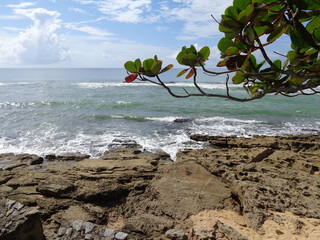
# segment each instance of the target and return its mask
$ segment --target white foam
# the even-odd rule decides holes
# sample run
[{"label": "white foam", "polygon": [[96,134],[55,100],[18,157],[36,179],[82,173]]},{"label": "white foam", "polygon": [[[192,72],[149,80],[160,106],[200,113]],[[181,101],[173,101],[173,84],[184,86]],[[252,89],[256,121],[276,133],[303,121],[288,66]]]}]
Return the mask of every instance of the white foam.
[{"label": "white foam", "polygon": [[[76,83],[75,85],[79,86],[81,88],[96,89],[100,88],[121,87],[143,87],[141,86],[148,87],[162,87],[155,84],[147,82],[124,83],[122,83],[124,82],[86,82],[82,83]],[[217,84],[199,83],[199,86],[204,89],[225,89],[225,85],[223,84]],[[179,87],[183,88],[188,87],[188,88],[195,87],[193,83],[181,83],[177,82],[175,83],[166,83],[167,86],[172,87]]]},{"label": "white foam", "polygon": [[132,102],[120,101],[115,102],[120,105],[123,105],[132,104]]},{"label": "white foam", "polygon": [[167,122],[173,122],[178,119],[183,119],[179,117],[170,116],[166,116],[168,117],[146,117],[146,120],[154,121]]},{"label": "white foam", "polygon": [[82,88],[95,89],[102,88],[119,87],[125,87],[150,86],[155,86],[154,84],[150,83],[129,83],[131,84],[126,83],[114,82],[94,82],[90,83],[80,83],[74,84]]},{"label": "white foam", "polygon": [[9,82],[5,83],[0,83],[0,86],[8,86],[23,85],[31,85],[36,83],[32,82],[12,82],[8,83]]}]

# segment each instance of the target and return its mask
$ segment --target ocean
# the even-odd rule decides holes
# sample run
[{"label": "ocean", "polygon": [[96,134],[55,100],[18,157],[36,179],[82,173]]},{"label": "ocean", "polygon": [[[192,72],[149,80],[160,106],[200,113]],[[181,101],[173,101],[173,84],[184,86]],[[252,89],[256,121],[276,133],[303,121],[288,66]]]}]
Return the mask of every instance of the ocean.
[{"label": "ocean", "polygon": [[[47,154],[58,154],[70,152],[88,153],[93,157],[98,157],[108,150],[109,144],[116,140],[133,140],[149,151],[166,151],[174,159],[177,151],[187,148],[199,148],[203,147],[202,143],[191,141],[190,134],[201,134],[219,136],[239,136],[250,137],[256,135],[285,135],[311,133],[320,133],[320,113],[319,108],[320,96],[302,96],[291,98],[275,95],[267,96],[260,100],[243,103],[217,98],[196,97],[183,99],[173,98],[161,87],[147,83],[134,83],[128,84],[123,82],[126,75],[125,69],[27,69],[0,69],[0,153],[33,153],[43,156]],[[199,84],[206,91],[218,93],[225,93],[225,76],[210,77],[200,73]],[[178,70],[165,73],[163,80],[168,81],[174,92],[183,94],[185,89],[189,92],[197,92],[192,86],[192,82],[183,78],[175,78]],[[230,90],[232,95],[246,97],[242,86],[231,86]]]}]

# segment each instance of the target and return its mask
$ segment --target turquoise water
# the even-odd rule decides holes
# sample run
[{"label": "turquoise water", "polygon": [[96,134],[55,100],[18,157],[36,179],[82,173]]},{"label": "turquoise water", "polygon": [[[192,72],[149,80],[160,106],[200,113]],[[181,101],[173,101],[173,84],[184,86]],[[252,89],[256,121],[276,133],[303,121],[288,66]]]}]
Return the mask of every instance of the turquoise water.
[{"label": "turquoise water", "polygon": [[[284,135],[289,134],[312,133],[320,131],[320,114],[319,110],[320,96],[303,96],[295,98],[288,98],[280,96],[268,96],[261,100],[245,103],[239,103],[223,99],[202,97],[196,98],[179,99],[169,96],[163,88],[151,84],[139,83],[127,84],[123,82],[126,72],[122,69],[0,69],[0,152],[31,153],[42,155],[53,153],[76,152],[87,153],[93,156],[99,156],[108,149],[108,145],[115,139],[131,139],[136,141],[146,149],[152,151],[163,150],[174,156],[179,149],[203,147],[200,143],[192,142],[189,137],[191,134],[228,135],[246,136],[259,135]],[[225,93],[224,77],[212,78],[202,74],[200,84],[208,92]],[[191,82],[182,79],[176,79],[174,72],[163,77],[173,83],[169,84],[176,93],[183,93],[182,87],[191,92],[197,92],[191,86]],[[231,86],[231,93],[236,96],[244,96],[242,87],[236,86]],[[175,122],[176,119],[186,119],[182,122]]]}]

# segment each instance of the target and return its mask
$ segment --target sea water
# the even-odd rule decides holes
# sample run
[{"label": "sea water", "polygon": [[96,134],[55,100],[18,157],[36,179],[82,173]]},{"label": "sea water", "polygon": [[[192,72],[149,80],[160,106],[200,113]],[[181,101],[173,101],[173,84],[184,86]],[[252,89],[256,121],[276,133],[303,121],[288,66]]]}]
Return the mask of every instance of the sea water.
[{"label": "sea water", "polygon": [[[0,153],[34,153],[40,155],[74,152],[87,153],[94,157],[100,156],[108,149],[108,145],[117,139],[128,140],[134,140],[148,151],[164,151],[168,153],[174,158],[177,151],[186,148],[201,148],[203,144],[190,140],[190,134],[200,134],[222,136],[284,135],[292,134],[315,133],[320,132],[320,113],[319,108],[320,96],[302,96],[291,98],[278,95],[267,96],[260,100],[242,103],[219,98],[198,97],[186,98],[172,98],[163,87],[148,83],[124,83],[124,78],[127,74],[124,69],[0,69]],[[175,77],[177,70],[165,74],[163,80],[178,94],[185,94],[184,89],[191,93],[198,93],[196,89],[192,87],[192,80]],[[225,94],[226,90],[225,82],[226,76],[211,77],[200,73],[199,84],[205,91],[212,93]],[[233,96],[247,97],[242,86],[231,85],[229,90]]]}]

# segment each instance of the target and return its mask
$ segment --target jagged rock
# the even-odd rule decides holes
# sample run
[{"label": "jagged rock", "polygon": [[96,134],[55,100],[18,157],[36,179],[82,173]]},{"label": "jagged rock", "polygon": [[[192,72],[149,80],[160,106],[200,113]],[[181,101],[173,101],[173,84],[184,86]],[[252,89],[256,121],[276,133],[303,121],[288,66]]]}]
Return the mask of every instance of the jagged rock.
[{"label": "jagged rock", "polygon": [[37,208],[30,208],[24,205],[13,200],[7,199],[0,199],[0,230],[0,240],[28,240],[30,239],[45,240],[41,221],[40,214]]}]

